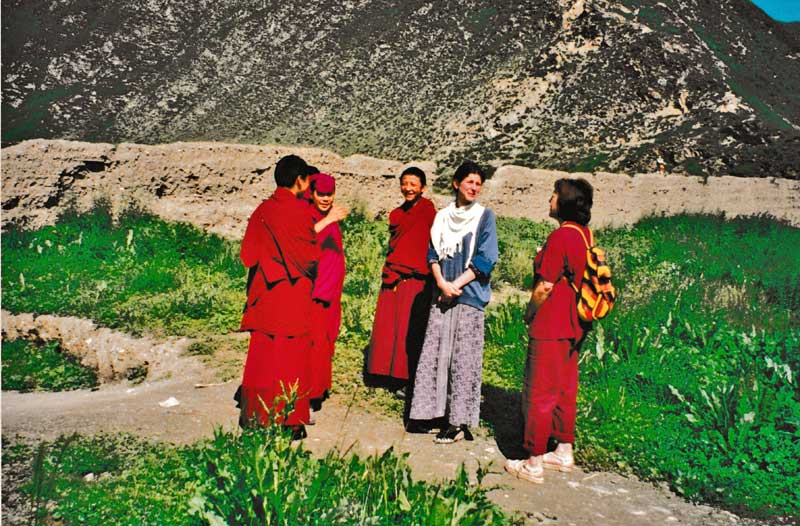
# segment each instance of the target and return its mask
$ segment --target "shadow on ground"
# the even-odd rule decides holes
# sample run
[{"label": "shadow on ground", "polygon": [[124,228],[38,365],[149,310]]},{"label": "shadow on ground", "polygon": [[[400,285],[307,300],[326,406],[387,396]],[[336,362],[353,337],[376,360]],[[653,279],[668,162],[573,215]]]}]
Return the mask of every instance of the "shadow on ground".
[{"label": "shadow on ground", "polygon": [[496,443],[503,456],[507,458],[524,458],[529,455],[522,446],[523,440],[523,420],[521,412],[521,393],[517,391],[513,392],[489,385],[483,384],[482,389],[482,403],[480,413],[481,419],[488,423],[493,430]]}]

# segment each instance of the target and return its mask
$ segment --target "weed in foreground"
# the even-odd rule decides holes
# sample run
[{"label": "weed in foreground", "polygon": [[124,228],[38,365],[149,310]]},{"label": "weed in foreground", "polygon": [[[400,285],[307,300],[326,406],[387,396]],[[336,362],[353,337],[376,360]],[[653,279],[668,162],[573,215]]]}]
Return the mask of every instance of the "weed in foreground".
[{"label": "weed in foreground", "polygon": [[[143,525],[300,524],[500,525],[510,521],[487,497],[485,488],[469,483],[463,466],[455,480],[435,484],[414,481],[404,456],[391,451],[365,458],[332,451],[322,459],[314,459],[302,445],[292,445],[290,434],[279,426],[243,430],[240,434],[217,430],[213,439],[182,447],[148,442],[125,435],[71,436],[24,448],[12,447],[14,455],[4,453],[4,464],[32,463],[32,475],[22,487],[3,489],[27,494],[29,509],[14,511],[29,516],[29,524]],[[481,469],[479,479],[486,473]]]}]

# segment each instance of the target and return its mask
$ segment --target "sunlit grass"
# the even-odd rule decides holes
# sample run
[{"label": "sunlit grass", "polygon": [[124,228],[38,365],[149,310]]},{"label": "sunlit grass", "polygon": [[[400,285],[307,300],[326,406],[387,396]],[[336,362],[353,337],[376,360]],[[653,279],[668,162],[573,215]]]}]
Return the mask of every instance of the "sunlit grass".
[{"label": "sunlit grass", "polygon": [[[800,272],[800,231],[766,218],[728,220],[710,215],[647,219],[629,228],[598,230],[596,237],[609,256],[620,298],[613,314],[589,334],[582,351],[577,453],[583,465],[633,471],[644,478],[668,481],[674,489],[688,497],[758,514],[797,514],[800,507],[800,397],[796,379],[800,372]],[[140,213],[128,214],[115,223],[101,206],[91,215],[66,217],[60,224],[33,232],[10,232],[3,235],[3,307],[14,312],[53,313],[91,318],[101,324],[137,333],[190,336],[196,340],[190,351],[212,364],[225,360],[226,378],[237,376],[236,362],[246,351],[242,340],[229,337],[238,326],[244,294],[244,271],[237,258],[238,244],[204,233],[190,226],[169,223]],[[343,295],[343,322],[334,363],[334,391],[399,415],[403,405],[384,391],[363,387],[363,350],[368,345],[388,233],[385,223],[372,221],[356,210],[343,225],[348,274]],[[504,393],[511,397],[520,390],[526,357],[526,328],[521,321],[523,303],[510,294],[511,299],[487,309],[484,375],[485,394]],[[502,257],[493,276],[494,285],[524,289],[530,285],[531,259],[554,225],[499,218],[498,225]],[[483,414],[484,421],[491,423],[495,415]]]}]

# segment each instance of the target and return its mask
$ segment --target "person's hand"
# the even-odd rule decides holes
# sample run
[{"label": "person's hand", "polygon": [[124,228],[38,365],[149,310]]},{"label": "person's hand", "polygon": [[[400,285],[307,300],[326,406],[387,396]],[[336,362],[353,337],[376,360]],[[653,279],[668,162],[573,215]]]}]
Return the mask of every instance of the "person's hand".
[{"label": "person's hand", "polygon": [[327,216],[332,223],[340,221],[344,219],[348,216],[349,212],[350,211],[345,208],[337,206],[333,206]]},{"label": "person's hand", "polygon": [[441,291],[443,301],[448,302],[453,301],[457,297],[461,295],[461,289],[455,286],[452,282],[447,281],[443,281],[437,285]]},{"label": "person's hand", "polygon": [[552,292],[553,288],[553,283],[548,282],[543,280],[538,282],[534,288],[531,299],[531,302],[537,311],[541,307]]}]

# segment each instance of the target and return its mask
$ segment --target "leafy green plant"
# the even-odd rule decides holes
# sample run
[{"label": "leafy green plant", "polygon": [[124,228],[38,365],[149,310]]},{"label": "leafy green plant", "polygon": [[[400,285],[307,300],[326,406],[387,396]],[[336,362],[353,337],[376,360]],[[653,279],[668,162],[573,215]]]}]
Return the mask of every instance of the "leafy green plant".
[{"label": "leafy green plant", "polygon": [[488,500],[481,486],[470,485],[463,467],[455,480],[435,486],[413,481],[404,456],[399,456],[390,448],[382,454],[362,459],[354,455],[344,456],[333,450],[321,460],[314,459],[301,447],[292,447],[289,435],[278,427],[245,430],[238,436],[218,430],[210,444],[202,452],[206,467],[197,475],[201,482],[192,500],[190,512],[210,524],[273,524],[280,525],[303,524],[504,524],[505,516]]},{"label": "leafy green plant", "polygon": [[504,283],[523,289],[528,289],[532,286],[533,270],[533,259],[538,249],[544,246],[547,237],[553,229],[552,225],[537,223],[517,218],[507,218],[499,217],[497,221],[499,260],[491,276],[493,289]]},{"label": "leafy green plant", "polygon": [[95,387],[98,383],[95,371],[79,364],[77,360],[61,352],[59,343],[54,341],[41,345],[23,340],[3,341],[2,356],[2,389],[23,391],[42,390],[59,391]]},{"label": "leafy green plant", "polygon": [[[433,484],[413,480],[405,457],[390,449],[381,454],[365,458],[333,451],[317,460],[301,445],[293,445],[289,433],[280,426],[248,428],[239,434],[217,430],[213,439],[186,446],[150,443],[127,435],[67,436],[32,447],[16,448],[14,456],[4,455],[4,463],[33,462],[32,479],[20,489],[31,497],[30,524],[84,524],[88,525],[269,524],[397,524],[454,525],[509,524],[507,517],[487,497],[485,488],[470,483],[463,468],[454,480]],[[479,481],[486,473],[485,469],[478,470]]]},{"label": "leafy green plant", "polygon": [[363,345],[368,341],[372,326],[372,318],[380,286],[380,277],[388,242],[388,228],[386,224],[367,219],[363,211],[355,208],[342,224],[347,270],[344,284],[342,329],[340,335],[340,341],[356,346]]}]

